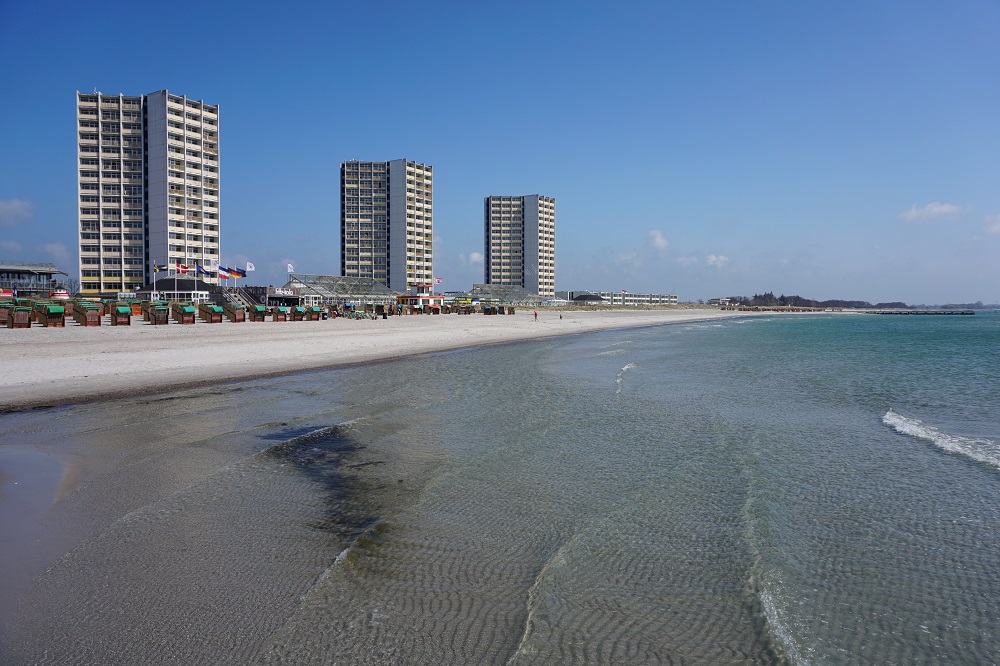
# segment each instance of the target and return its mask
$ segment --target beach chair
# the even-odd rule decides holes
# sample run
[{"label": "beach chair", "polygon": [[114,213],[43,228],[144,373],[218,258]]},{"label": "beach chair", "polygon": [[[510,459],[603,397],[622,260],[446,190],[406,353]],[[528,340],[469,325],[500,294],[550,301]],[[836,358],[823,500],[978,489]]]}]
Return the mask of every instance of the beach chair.
[{"label": "beach chair", "polygon": [[7,322],[7,328],[31,328],[32,319],[31,309],[27,307],[20,307],[16,306],[9,311]]},{"label": "beach chair", "polygon": [[226,317],[232,322],[242,322],[246,321],[246,309],[244,305],[227,302],[222,306]]},{"label": "beach chair", "polygon": [[36,306],[36,319],[43,327],[65,327],[65,307],[51,303],[41,303]]},{"label": "beach chair", "polygon": [[75,322],[81,326],[100,326],[103,306],[90,301],[78,301],[73,304],[72,311],[72,316]]},{"label": "beach chair", "polygon": [[114,326],[124,325],[129,326],[131,322],[132,310],[131,306],[127,305],[116,305],[111,315],[111,324]]},{"label": "beach chair", "polygon": [[207,323],[221,323],[223,314],[223,310],[220,306],[210,303],[201,303],[198,308],[198,315]]},{"label": "beach chair", "polygon": [[147,321],[153,325],[167,325],[169,322],[169,308],[165,305],[155,305],[157,306],[147,308]]},{"label": "beach chair", "polygon": [[196,311],[194,306],[188,303],[176,303],[171,307],[171,312],[175,321],[181,324],[195,324],[195,317]]}]

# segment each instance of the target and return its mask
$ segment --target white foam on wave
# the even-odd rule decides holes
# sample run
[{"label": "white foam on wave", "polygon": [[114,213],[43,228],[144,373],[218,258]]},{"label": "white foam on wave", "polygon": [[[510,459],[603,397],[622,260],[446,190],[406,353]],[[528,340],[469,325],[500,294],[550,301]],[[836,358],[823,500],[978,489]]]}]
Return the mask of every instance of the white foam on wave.
[{"label": "white foam on wave", "polygon": [[789,597],[783,594],[784,586],[779,573],[771,567],[765,566],[756,506],[759,502],[755,472],[752,466],[744,465],[744,473],[750,478],[746,498],[740,513],[744,524],[744,536],[747,542],[752,560],[751,569],[751,584],[759,599],[768,631],[777,648],[785,655],[787,662],[797,666],[808,666],[809,662],[804,656],[790,629],[789,625],[795,626],[794,616],[787,602]]},{"label": "white foam on wave", "polygon": [[900,433],[928,441],[946,451],[959,454],[988,465],[1000,469],[1000,445],[990,440],[982,438],[969,438],[943,432],[919,420],[907,417],[897,413],[890,409],[882,418],[882,422]]},{"label": "white foam on wave", "polygon": [[621,394],[623,387],[624,380],[624,376],[627,371],[636,367],[635,363],[629,363],[623,367],[618,375],[616,382],[617,384],[616,394]]},{"label": "white foam on wave", "polygon": [[598,352],[596,356],[613,356],[622,354],[627,352],[627,350],[623,348],[617,348],[606,351]]},{"label": "white foam on wave", "polygon": [[766,586],[762,586],[759,593],[761,603],[768,625],[773,637],[779,642],[784,649],[789,661],[797,666],[807,666],[811,663],[803,656],[783,619],[784,615],[779,609],[774,596]]}]

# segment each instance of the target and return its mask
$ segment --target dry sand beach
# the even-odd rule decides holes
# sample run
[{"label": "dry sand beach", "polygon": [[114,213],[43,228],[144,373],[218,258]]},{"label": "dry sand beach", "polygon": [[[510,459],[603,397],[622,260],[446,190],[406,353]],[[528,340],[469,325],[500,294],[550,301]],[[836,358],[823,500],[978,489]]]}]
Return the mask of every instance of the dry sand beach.
[{"label": "dry sand beach", "polygon": [[131,327],[80,327],[0,330],[3,363],[0,379],[0,410],[60,404],[316,369],[350,365],[441,351],[602,330],[732,317],[742,313],[698,309],[585,311],[541,311],[536,322],[532,310],[521,309],[511,316],[456,315],[391,317],[385,320],[333,320],[309,322],[234,323],[156,326],[147,325],[136,317]]}]

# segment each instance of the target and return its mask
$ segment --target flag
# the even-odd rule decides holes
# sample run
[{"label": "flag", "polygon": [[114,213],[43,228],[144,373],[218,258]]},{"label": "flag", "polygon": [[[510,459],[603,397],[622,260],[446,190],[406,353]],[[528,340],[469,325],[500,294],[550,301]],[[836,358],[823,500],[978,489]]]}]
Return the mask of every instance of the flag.
[{"label": "flag", "polygon": [[443,282],[443,278],[434,278],[434,283],[437,284],[442,284]]},{"label": "flag", "polygon": [[161,265],[154,264],[154,272],[165,271],[169,270],[170,268],[171,267],[167,264]]},{"label": "flag", "polygon": [[627,290],[623,289],[621,291],[622,294],[626,294],[628,293]]},{"label": "flag", "polygon": [[225,278],[226,279],[230,279],[230,274],[227,268],[220,266],[218,268],[218,277],[221,279]]},{"label": "flag", "polygon": [[228,268],[229,275],[234,278],[246,278],[246,272],[240,269]]},{"label": "flag", "polygon": [[255,268],[254,264],[248,261],[247,263],[246,261],[246,272],[254,271],[256,269]]},{"label": "flag", "polygon": [[187,265],[177,262],[175,265],[175,270],[176,272],[184,274],[188,273],[189,269]]},{"label": "flag", "polygon": [[198,263],[196,263],[196,275],[207,275],[209,272]]},{"label": "flag", "polygon": [[287,271],[288,273],[292,273],[294,272],[294,268],[292,264],[290,263],[288,264],[287,265]]},{"label": "flag", "polygon": [[210,262],[210,270],[213,271],[217,271],[220,265],[220,260],[218,259],[211,259]]}]

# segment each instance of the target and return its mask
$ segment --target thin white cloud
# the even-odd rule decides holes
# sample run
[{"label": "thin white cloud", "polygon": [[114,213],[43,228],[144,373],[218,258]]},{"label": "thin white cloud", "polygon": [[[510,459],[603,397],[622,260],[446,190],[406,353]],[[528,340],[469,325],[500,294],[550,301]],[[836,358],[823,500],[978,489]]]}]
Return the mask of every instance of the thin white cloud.
[{"label": "thin white cloud", "polygon": [[727,256],[723,255],[717,255],[711,254],[706,257],[705,261],[709,265],[713,265],[719,268],[721,268],[728,264],[730,260]]},{"label": "thin white cloud", "polygon": [[697,257],[688,256],[686,257],[681,257],[676,259],[676,263],[684,267],[692,266],[700,262]]},{"label": "thin white cloud", "polygon": [[659,252],[663,252],[667,250],[669,246],[669,243],[667,239],[660,230],[656,229],[648,231],[650,242],[653,248]]},{"label": "thin white cloud", "polygon": [[1000,235],[1000,214],[989,216],[986,219],[985,233],[992,235]]},{"label": "thin white cloud", "polygon": [[625,265],[635,267],[639,267],[643,265],[642,257],[636,252],[627,252],[619,254],[616,258],[616,263],[620,265]]},{"label": "thin white cloud", "polygon": [[961,206],[954,204],[936,202],[932,202],[919,207],[914,203],[909,210],[899,213],[898,218],[906,222],[928,222],[936,220],[954,218],[961,210]]},{"label": "thin white cloud", "polygon": [[33,212],[33,208],[31,202],[15,199],[10,199],[6,200],[0,200],[0,226],[15,226],[19,221],[30,219]]},{"label": "thin white cloud", "polygon": [[0,250],[12,253],[21,253],[22,247],[18,242],[10,241],[0,240]]},{"label": "thin white cloud", "polygon": [[40,248],[47,255],[58,265],[62,264],[63,265],[68,264],[71,260],[71,254],[65,245],[61,243],[47,243]]},{"label": "thin white cloud", "polygon": [[461,258],[463,262],[472,265],[482,265],[484,262],[484,256],[481,252],[473,251],[468,256],[462,255]]}]

